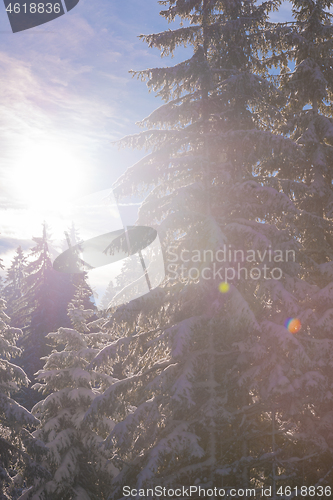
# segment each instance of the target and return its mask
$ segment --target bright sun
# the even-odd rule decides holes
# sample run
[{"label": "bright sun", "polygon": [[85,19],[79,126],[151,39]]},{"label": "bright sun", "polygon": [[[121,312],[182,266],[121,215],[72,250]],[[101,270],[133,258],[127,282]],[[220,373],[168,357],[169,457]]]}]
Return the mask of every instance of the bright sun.
[{"label": "bright sun", "polygon": [[75,152],[68,144],[59,143],[48,141],[40,141],[30,144],[19,153],[18,161],[9,175],[9,180],[14,197],[19,199],[24,204],[32,208],[47,209],[54,209],[63,203],[68,202],[82,193],[85,175],[84,166]]}]

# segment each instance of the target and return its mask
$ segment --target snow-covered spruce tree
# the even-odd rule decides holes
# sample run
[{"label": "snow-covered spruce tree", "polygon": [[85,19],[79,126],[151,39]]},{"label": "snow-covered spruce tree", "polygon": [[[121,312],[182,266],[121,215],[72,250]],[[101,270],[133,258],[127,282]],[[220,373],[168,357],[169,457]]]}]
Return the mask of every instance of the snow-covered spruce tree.
[{"label": "snow-covered spruce tree", "polygon": [[116,294],[117,292],[117,290],[112,280],[111,280],[108,285],[102,298],[101,303],[101,309],[103,310],[107,310],[109,305],[110,305],[112,300]]},{"label": "snow-covered spruce tree", "polygon": [[[23,353],[19,363],[26,372],[29,378],[33,380],[34,373],[43,366],[41,358],[50,352],[45,338],[46,334],[61,326],[69,326],[69,320],[67,316],[67,306],[73,295],[73,286],[69,275],[56,272],[53,268],[48,248],[48,241],[46,225],[44,223],[42,238],[33,238],[36,244],[31,251],[30,261],[26,269],[26,276],[18,310],[18,314],[25,317],[24,337],[20,340],[19,345],[22,349]],[[29,388],[20,395],[22,403],[30,409],[36,401],[36,393]]]},{"label": "snow-covered spruce tree", "polygon": [[92,332],[98,327],[98,319],[87,325],[87,320],[94,315],[94,309],[84,309],[84,303],[90,298],[91,290],[82,283],[78,286],[74,297],[69,306],[68,311],[73,328],[61,328],[56,332],[47,334],[47,339],[59,348],[45,358],[44,368],[37,373],[38,383],[33,386],[48,397],[35,405],[32,411],[41,420],[41,426],[33,435],[45,444],[49,452],[44,462],[52,476],[50,480],[37,483],[26,493],[26,498],[49,500],[105,500],[113,476],[116,470],[105,453],[101,452],[99,445],[114,425],[111,419],[106,417],[97,420],[92,430],[83,421],[84,415],[94,398],[115,381],[112,377],[89,369],[89,363],[106,343],[111,341],[109,335],[100,331]]},{"label": "snow-covered spruce tree", "polygon": [[[281,90],[288,98],[288,104],[283,110],[285,120],[280,130],[299,144],[302,151],[299,162],[290,169],[285,158],[275,165],[275,176],[271,181],[272,185],[292,198],[297,211],[297,217],[292,220],[293,235],[299,244],[298,258],[301,268],[297,279],[289,279],[287,284],[290,291],[297,288],[303,311],[299,316],[302,322],[302,331],[297,336],[288,356],[299,356],[299,361],[293,363],[297,376],[290,385],[286,379],[284,400],[289,399],[289,410],[290,440],[297,441],[297,446],[289,450],[289,456],[278,464],[282,474],[293,474],[293,485],[333,485],[333,437],[332,386],[333,339],[332,289],[333,267],[333,240],[332,236],[333,202],[332,179],[333,143],[332,99],[333,95],[333,36],[332,15],[327,11],[333,5],[333,1],[316,1],[298,0],[292,2],[295,25],[289,28],[281,27],[284,32],[281,47],[285,54],[296,65],[293,71],[286,69],[280,74]],[[291,225],[291,218],[286,212],[281,219],[282,226]],[[277,318],[280,306],[276,303],[271,306]],[[301,393],[303,398],[294,397]],[[278,411],[275,416],[280,419]]]},{"label": "snow-covered spruce tree", "polygon": [[15,327],[21,328],[26,325],[24,316],[21,316],[19,312],[20,306],[20,301],[25,280],[27,263],[26,258],[22,250],[21,245],[17,249],[13,259],[11,265],[7,271],[6,279],[3,294],[7,304],[7,313],[11,319],[11,325]]},{"label": "snow-covered spruce tree", "polygon": [[[267,40],[275,42],[273,25],[267,22],[267,14],[281,2],[194,0],[190,2],[174,0],[159,2],[168,8],[160,13],[171,22],[178,17],[187,24],[181,28],[143,37],[150,47],[157,47],[167,56],[179,45],[193,46],[194,54],[190,59],[171,68],[156,68],[136,73],[166,102],[141,123],[149,129],[123,140],[123,145],[147,148],[148,155],[127,171],[117,182],[116,189],[120,197],[150,192],[140,209],[138,223],[157,227],[164,246],[168,278],[162,287],[116,311],[109,323],[110,328],[122,328],[128,334],[103,350],[94,360],[95,366],[116,367],[120,381],[94,400],[87,418],[110,413],[119,421],[105,444],[116,448],[115,457],[123,466],[109,498],[117,498],[123,485],[179,487],[194,484],[204,487],[280,487],[287,480],[280,472],[288,461],[305,459],[298,448],[297,413],[309,411],[309,392],[303,389],[311,384],[312,349],[305,341],[289,332],[283,324],[288,317],[299,317],[305,324],[309,295],[317,289],[305,283],[302,268],[294,258],[302,242],[294,235],[299,213],[291,192],[285,193],[274,180],[280,162],[287,178],[292,166],[298,172],[303,158],[301,148],[293,140],[274,133],[282,120],[281,108],[286,101],[270,82],[269,69],[278,61],[286,62],[286,55],[274,53]],[[228,280],[229,286],[218,286]]]},{"label": "snow-covered spruce tree", "polygon": [[28,410],[17,403],[13,398],[13,394],[23,385],[28,385],[29,381],[24,371],[12,362],[11,358],[17,356],[21,353],[20,349],[16,346],[16,342],[22,331],[9,325],[10,319],[5,312],[6,306],[4,299],[0,297],[0,427],[0,500],[8,499],[15,500],[22,489],[24,479],[29,485],[32,475],[40,477],[45,476],[46,472],[29,455],[33,450],[38,459],[41,455],[44,446],[33,438],[29,431],[38,425],[39,421]]}]

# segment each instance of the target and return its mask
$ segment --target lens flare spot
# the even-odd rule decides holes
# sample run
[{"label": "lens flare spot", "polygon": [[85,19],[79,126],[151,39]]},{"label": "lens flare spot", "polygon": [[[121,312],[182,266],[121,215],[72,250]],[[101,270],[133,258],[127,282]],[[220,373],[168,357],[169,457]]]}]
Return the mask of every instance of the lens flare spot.
[{"label": "lens flare spot", "polygon": [[285,327],[289,332],[294,334],[299,332],[299,331],[301,328],[301,323],[299,319],[297,318],[288,318],[285,322]]},{"label": "lens flare spot", "polygon": [[222,293],[227,293],[229,291],[230,287],[230,286],[227,282],[223,282],[219,284],[219,291]]}]

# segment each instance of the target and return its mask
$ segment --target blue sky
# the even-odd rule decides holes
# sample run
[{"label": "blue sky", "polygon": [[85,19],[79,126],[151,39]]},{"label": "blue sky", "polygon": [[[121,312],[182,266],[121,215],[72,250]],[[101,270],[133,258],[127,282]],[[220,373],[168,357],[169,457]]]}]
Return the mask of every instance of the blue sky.
[{"label": "blue sky", "polygon": [[[142,151],[119,150],[110,143],[127,134],[139,132],[135,122],[146,116],[160,104],[160,100],[148,93],[145,83],[133,79],[127,71],[172,64],[184,58],[184,49],[173,60],[160,58],[158,50],[150,49],[137,36],[171,28],[159,14],[161,8],[155,0],[81,0],[71,12],[47,24],[25,31],[12,34],[3,2],[0,2],[0,83],[1,90],[0,107],[0,253],[8,264],[14,248],[21,244],[26,248],[32,246],[31,237],[40,235],[42,220],[47,219],[49,206],[60,206],[73,196],[84,195],[110,187],[120,174],[143,155]],[[279,20],[290,20],[290,8],[287,1],[279,12]],[[40,174],[44,172],[42,181]]]}]

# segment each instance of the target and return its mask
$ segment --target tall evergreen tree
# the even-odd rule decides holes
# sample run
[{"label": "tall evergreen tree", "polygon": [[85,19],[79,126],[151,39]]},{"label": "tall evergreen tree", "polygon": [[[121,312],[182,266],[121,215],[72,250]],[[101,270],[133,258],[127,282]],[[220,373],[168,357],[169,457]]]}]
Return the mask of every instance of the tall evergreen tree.
[{"label": "tall evergreen tree", "polygon": [[[61,326],[65,327],[69,325],[67,314],[67,306],[73,295],[73,286],[69,275],[56,272],[53,268],[48,249],[46,225],[44,224],[42,237],[33,239],[36,243],[35,247],[31,250],[30,261],[26,269],[27,275],[24,284],[20,301],[19,314],[26,318],[25,334],[19,345],[23,350],[21,365],[32,381],[35,372],[43,366],[41,358],[50,352],[46,339],[47,334]],[[24,404],[30,409],[35,401],[34,391],[28,390],[24,396]]]},{"label": "tall evergreen tree", "polygon": [[[294,349],[290,350],[291,357],[295,352],[294,369],[299,371],[296,381],[288,387],[289,407],[285,418],[293,422],[291,436],[296,437],[297,445],[292,452],[300,459],[279,464],[282,475],[289,471],[293,477],[292,484],[297,485],[333,485],[333,444],[332,440],[333,422],[331,409],[332,367],[333,356],[332,278],[333,241],[332,237],[333,201],[331,164],[333,160],[333,127],[331,103],[333,90],[332,15],[328,10],[333,2],[316,0],[306,1],[300,0],[292,2],[295,24],[290,27],[281,27],[281,33],[275,36],[284,55],[296,65],[292,72],[285,67],[280,76],[280,90],[289,98],[283,110],[284,121],[279,130],[292,138],[300,146],[300,161],[292,169],[286,157],[276,166],[273,185],[293,199],[298,214],[292,221],[294,236],[299,244],[298,261],[301,265],[297,278],[289,281],[289,291],[298,289],[298,296],[302,311],[299,316],[302,321],[304,334],[300,335]],[[284,213],[281,221],[284,226],[291,223],[290,214]],[[281,420],[281,414],[276,413],[277,418]],[[296,394],[304,396],[295,398]]]},{"label": "tall evergreen tree", "polygon": [[0,297],[0,427],[0,496],[1,500],[10,499],[16,499],[22,489],[24,478],[29,484],[33,475],[41,477],[46,475],[44,470],[31,458],[30,453],[34,450],[36,457],[40,457],[44,447],[34,439],[29,431],[40,423],[28,410],[17,403],[13,398],[13,394],[23,385],[28,385],[29,381],[24,371],[10,359],[22,353],[16,345],[17,338],[22,335],[21,330],[9,326],[10,319],[5,312],[6,302]]},{"label": "tall evergreen tree", "polygon": [[22,294],[26,276],[26,269],[27,265],[26,258],[22,250],[21,246],[18,246],[10,267],[7,272],[4,290],[4,296],[7,303],[7,312],[11,319],[11,325],[20,328],[24,327],[27,320],[24,316],[20,314],[20,307]]},{"label": "tall evergreen tree", "polygon": [[94,310],[84,309],[84,304],[91,294],[90,288],[81,283],[77,289],[68,311],[73,328],[60,328],[57,332],[49,333],[46,338],[59,348],[47,356],[45,366],[37,375],[38,383],[33,387],[48,396],[34,406],[33,411],[41,421],[41,426],[33,435],[44,442],[48,452],[45,462],[52,475],[50,480],[42,481],[29,491],[34,499],[53,500],[101,500],[106,499],[115,468],[108,460],[108,455],[100,450],[99,444],[113,427],[113,421],[109,418],[102,418],[96,421],[96,425],[92,431],[83,420],[85,413],[96,396],[113,382],[113,378],[103,373],[98,373],[89,367],[90,362],[105,343],[110,341],[110,335],[99,330],[93,333],[97,326],[96,320],[91,323],[86,321],[94,315]]},{"label": "tall evergreen tree", "polygon": [[304,458],[297,456],[294,413],[299,409],[305,414],[309,396],[303,389],[313,383],[311,349],[283,326],[287,318],[300,316],[303,323],[307,313],[307,295],[316,290],[303,280],[300,266],[294,257],[302,243],[294,232],[299,213],[291,192],[286,193],[276,184],[275,176],[280,160],[288,181],[291,165],[299,171],[304,157],[299,144],[277,133],[286,99],[271,83],[270,70],[280,59],[285,65],[287,55],[275,53],[275,26],[268,22],[269,12],[277,8],[281,2],[194,0],[190,2],[172,0],[160,2],[166,9],[160,14],[171,22],[178,17],[186,24],[178,29],[142,37],[150,47],[158,47],[165,56],[181,45],[193,46],[194,54],[190,59],[171,68],[156,68],[134,73],[167,102],[141,123],[149,129],[121,141],[124,146],[146,147],[148,155],[127,171],[117,182],[116,188],[121,197],[150,191],[140,210],[138,222],[156,227],[166,250],[168,279],[162,288],[116,312],[109,322],[111,328],[118,322],[127,334],[99,354],[94,363],[121,366],[120,380],[94,401],[87,418],[103,412],[119,416],[119,421],[105,444],[115,446],[117,457],[124,466],[111,494],[118,495],[122,485],[151,486],[159,484],[175,487],[194,484],[204,487],[278,487],[285,484],[283,476],[278,478],[278,454],[281,467]]}]

